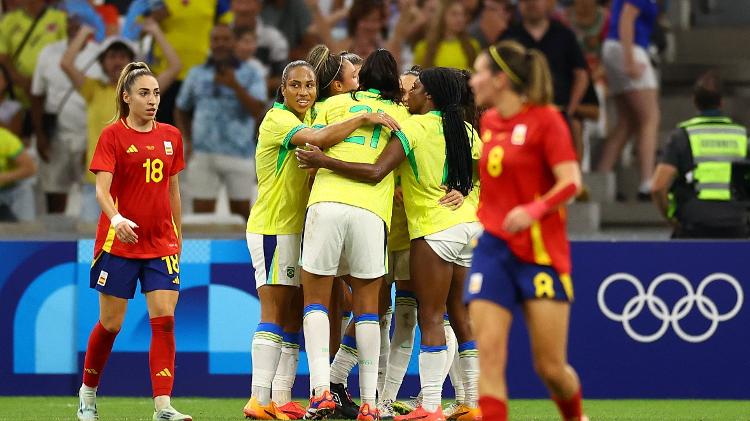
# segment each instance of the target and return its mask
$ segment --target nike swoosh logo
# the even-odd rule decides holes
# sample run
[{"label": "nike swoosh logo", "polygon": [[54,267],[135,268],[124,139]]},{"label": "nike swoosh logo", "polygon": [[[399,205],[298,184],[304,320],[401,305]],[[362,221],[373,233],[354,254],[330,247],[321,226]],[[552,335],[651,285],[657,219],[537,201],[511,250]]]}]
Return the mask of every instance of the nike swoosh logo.
[{"label": "nike swoosh logo", "polygon": [[264,411],[265,413],[273,418],[276,418],[276,414],[275,413],[264,409]]}]

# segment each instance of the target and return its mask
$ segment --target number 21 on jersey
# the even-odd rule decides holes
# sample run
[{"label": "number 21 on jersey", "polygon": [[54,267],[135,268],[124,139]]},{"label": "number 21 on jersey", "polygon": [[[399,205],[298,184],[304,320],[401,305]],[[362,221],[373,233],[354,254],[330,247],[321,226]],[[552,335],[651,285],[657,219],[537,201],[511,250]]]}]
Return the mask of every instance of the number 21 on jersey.
[{"label": "number 21 on jersey", "polygon": [[[370,147],[376,149],[378,144],[382,128],[383,127],[379,124],[375,125],[372,136],[370,140]],[[354,105],[349,110],[350,113],[357,113],[363,111],[368,113],[372,113],[372,108],[367,105]],[[357,144],[364,145],[366,140],[364,136],[351,136],[344,139],[344,142],[356,143]],[[378,112],[381,113],[385,111],[379,109]]]}]

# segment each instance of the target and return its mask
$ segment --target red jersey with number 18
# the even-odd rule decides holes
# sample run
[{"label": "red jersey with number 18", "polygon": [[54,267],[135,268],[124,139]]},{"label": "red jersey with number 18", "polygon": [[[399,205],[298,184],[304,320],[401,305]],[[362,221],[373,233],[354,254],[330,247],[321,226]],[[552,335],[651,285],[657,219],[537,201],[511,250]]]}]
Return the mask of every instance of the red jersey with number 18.
[{"label": "red jersey with number 18", "polygon": [[505,240],[512,251],[520,260],[553,267],[561,274],[568,274],[571,268],[569,245],[567,238],[564,207],[543,217],[540,221],[535,221],[529,229],[513,234],[501,229],[506,216],[514,207],[532,202],[550,190],[555,183],[555,178],[551,168],[560,163],[577,160],[569,129],[558,111],[550,106],[528,106],[516,115],[505,119],[493,108],[484,113],[480,122],[483,151],[480,163],[480,195],[478,216],[486,231]]},{"label": "red jersey with number 18", "polygon": [[94,252],[95,258],[102,250],[121,257],[147,259],[177,254],[179,249],[176,227],[173,222],[169,191],[169,178],[185,168],[182,139],[178,129],[168,124],[156,123],[151,131],[141,132],[132,129],[121,119],[105,128],[100,135],[89,169],[94,173],[101,171],[111,172],[113,176],[110,193],[120,214],[138,225],[134,230],[138,237],[138,243],[126,244],[118,240],[107,216],[102,212],[98,225]]}]

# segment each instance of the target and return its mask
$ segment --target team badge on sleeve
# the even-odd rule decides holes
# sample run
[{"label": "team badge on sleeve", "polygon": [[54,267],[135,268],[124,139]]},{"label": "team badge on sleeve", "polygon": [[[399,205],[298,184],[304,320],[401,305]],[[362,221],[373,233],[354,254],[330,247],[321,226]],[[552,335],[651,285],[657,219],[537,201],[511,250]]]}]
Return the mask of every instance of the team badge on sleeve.
[{"label": "team badge on sleeve", "polygon": [[164,141],[164,143],[165,151],[166,155],[173,155],[174,151],[173,152],[173,147],[171,141]]}]

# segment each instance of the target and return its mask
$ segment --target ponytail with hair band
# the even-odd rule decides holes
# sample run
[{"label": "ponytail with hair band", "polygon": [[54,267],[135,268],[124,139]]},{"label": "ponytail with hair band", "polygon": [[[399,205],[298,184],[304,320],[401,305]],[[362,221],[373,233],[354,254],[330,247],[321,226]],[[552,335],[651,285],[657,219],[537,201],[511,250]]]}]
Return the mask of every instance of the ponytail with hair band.
[{"label": "ponytail with hair band", "polygon": [[328,81],[329,82],[320,89],[322,90],[327,89],[332,83],[333,81],[337,80],[337,76],[338,77],[342,67],[344,59],[344,57],[340,56],[339,57],[339,65],[337,71],[333,74],[332,78]]}]

